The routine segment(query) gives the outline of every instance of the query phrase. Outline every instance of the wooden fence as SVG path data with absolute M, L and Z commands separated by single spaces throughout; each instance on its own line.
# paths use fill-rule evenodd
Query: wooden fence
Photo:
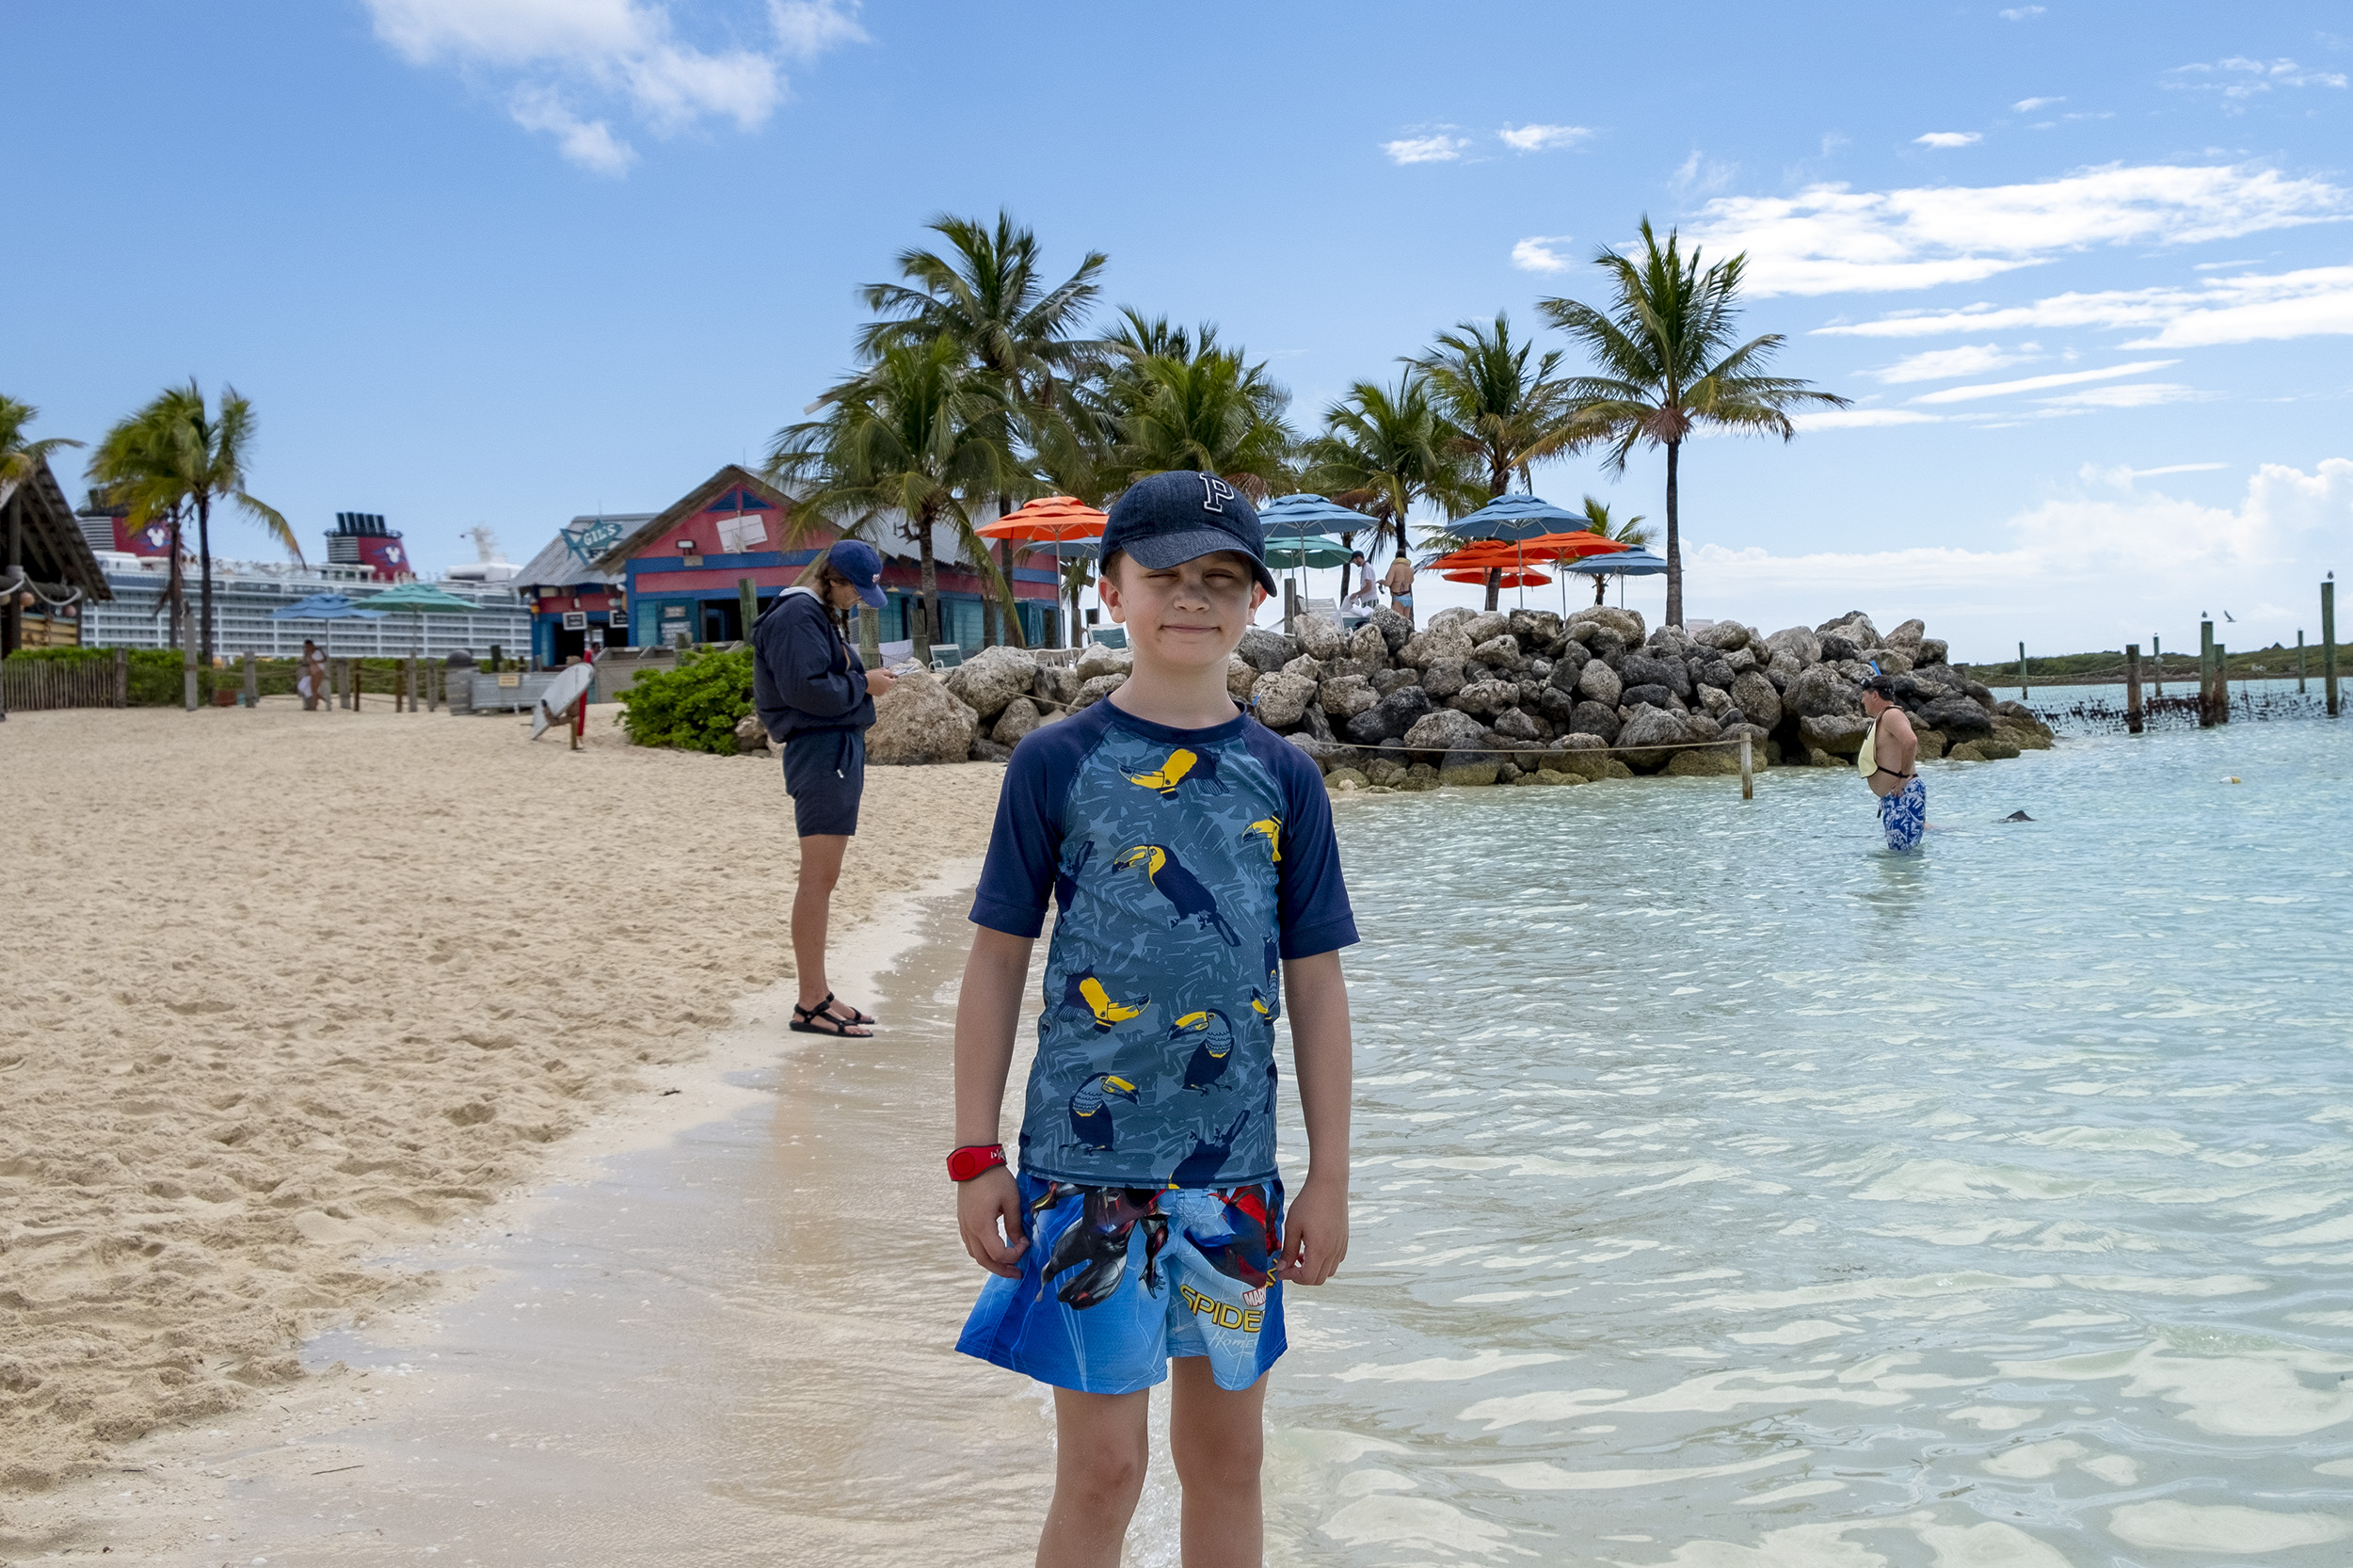
M 52 710 L 76 708 L 120 708 L 128 705 L 128 660 L 126 651 L 117 648 L 115 658 L 103 662 L 64 662 L 28 659 L 0 662 L 0 712 Z

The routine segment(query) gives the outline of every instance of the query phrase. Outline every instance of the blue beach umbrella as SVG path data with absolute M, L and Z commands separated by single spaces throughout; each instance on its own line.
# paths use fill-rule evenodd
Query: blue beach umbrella
M 312 619 L 330 622 L 343 619 L 380 620 L 386 617 L 384 612 L 360 609 L 348 596 L 327 593 L 310 596 L 272 614 L 273 620 Z M 328 653 L 332 653 L 330 625 L 328 629 Z
M 1489 539 L 1516 542 L 1556 532 L 1575 532 L 1588 528 L 1589 520 L 1581 512 L 1572 513 L 1532 494 L 1512 493 L 1494 498 L 1483 507 L 1445 526 L 1445 535 L 1462 540 Z
M 1667 562 L 1649 551 L 1637 549 L 1615 553 L 1586 558 L 1567 565 L 1567 570 L 1599 578 L 1615 575 L 1621 579 L 1621 599 L 1623 606 L 1625 577 L 1639 575 L 1657 575 L 1668 571 Z
M 1381 524 L 1370 516 L 1340 504 L 1321 494 L 1304 492 L 1273 497 L 1257 509 L 1272 550 L 1278 536 L 1289 537 L 1317 537 L 1325 547 L 1334 542 L 1327 536 L 1350 536 L 1371 528 L 1377 532 Z M 1337 559 L 1310 559 L 1297 564 L 1312 567 L 1347 565 L 1352 552 L 1343 544 Z

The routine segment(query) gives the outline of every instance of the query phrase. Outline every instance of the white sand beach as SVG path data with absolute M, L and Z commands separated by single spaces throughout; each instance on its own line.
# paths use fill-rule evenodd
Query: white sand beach
M 0 766 L 10 780 L 9 937 L 0 954 L 11 1011 L 0 1033 L 0 1512 L 18 1512 L 40 1492 L 109 1466 L 123 1443 L 288 1396 L 305 1334 L 429 1289 L 410 1275 L 360 1262 L 428 1236 L 614 1140 L 709 1116 L 722 1099 L 713 1034 L 792 969 L 785 919 L 796 860 L 790 811 L 773 756 L 726 758 L 631 748 L 599 709 L 582 754 L 507 717 L 304 712 L 273 700 L 258 710 L 21 712 L 0 727 Z M 891 935 L 878 915 L 951 866 L 965 875 L 984 843 L 999 770 L 976 766 L 874 771 L 835 916 L 845 974 Z

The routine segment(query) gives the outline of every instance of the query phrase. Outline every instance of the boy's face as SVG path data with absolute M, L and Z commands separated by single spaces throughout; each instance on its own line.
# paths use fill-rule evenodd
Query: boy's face
M 1224 551 L 1166 568 L 1149 568 L 1122 554 L 1097 586 L 1113 621 L 1126 626 L 1138 658 L 1186 668 L 1224 664 L 1267 596 L 1242 553 Z

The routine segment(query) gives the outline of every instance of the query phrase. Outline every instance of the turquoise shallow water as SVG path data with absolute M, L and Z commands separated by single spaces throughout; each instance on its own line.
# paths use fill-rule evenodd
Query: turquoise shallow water
M 1730 779 L 1343 799 L 1339 828 L 1366 945 L 1349 955 L 1359 1043 L 1355 1239 L 1340 1282 L 1293 1298 L 1293 1343 L 1272 1397 L 1271 1557 L 1299 1562 L 1506 1561 L 2015 1568 L 2241 1560 L 2300 1568 L 2353 1562 L 2353 731 L 2305 723 L 2075 742 L 2009 763 L 1927 767 L 1934 834 L 1917 858 L 1880 851 L 1867 794 L 1849 774 L 1774 771 L 1746 806 Z

